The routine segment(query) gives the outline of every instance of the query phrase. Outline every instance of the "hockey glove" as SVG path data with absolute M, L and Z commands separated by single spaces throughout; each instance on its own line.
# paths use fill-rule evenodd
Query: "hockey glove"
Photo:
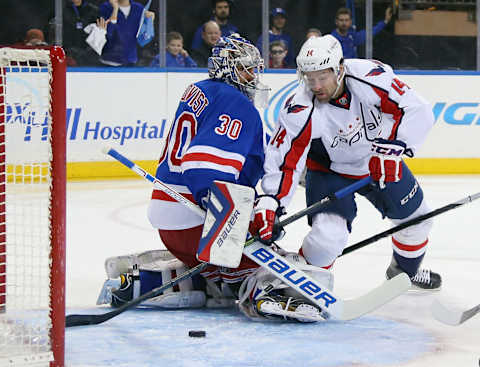
M 284 214 L 284 208 L 280 206 L 280 202 L 275 196 L 267 195 L 261 195 L 256 199 L 253 213 L 254 217 L 249 228 L 250 233 L 254 236 L 258 236 L 261 242 L 265 244 L 270 245 L 276 240 L 283 236 L 284 232 L 283 228 L 278 228 L 274 229 L 274 224 L 278 221 L 278 217 Z
M 402 156 L 405 152 L 406 148 L 406 144 L 399 140 L 388 140 L 380 138 L 377 138 L 372 145 L 372 151 L 373 153 L 369 161 L 369 166 L 370 174 L 373 180 L 378 181 L 381 189 L 385 188 L 385 182 L 397 182 L 401 180 L 402 176 Z

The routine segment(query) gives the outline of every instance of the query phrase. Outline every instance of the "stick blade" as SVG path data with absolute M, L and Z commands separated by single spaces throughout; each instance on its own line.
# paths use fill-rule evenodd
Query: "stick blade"
M 79 326 L 96 325 L 104 322 L 112 318 L 123 311 L 120 308 L 103 314 L 77 314 L 67 315 L 65 325 L 67 328 L 70 327 Z
M 101 320 L 97 320 L 99 315 L 79 315 L 74 314 L 66 316 L 65 325 L 67 327 L 81 326 L 92 325 L 97 324 L 102 322 Z
M 386 281 L 381 285 L 362 296 L 354 299 L 345 301 L 341 319 L 344 320 L 352 320 L 375 310 L 385 304 L 404 293 L 411 288 L 411 282 L 407 274 L 402 273 Z
M 436 320 L 440 322 L 448 325 L 455 326 L 459 325 L 471 318 L 480 312 L 480 304 L 470 309 L 463 311 L 459 309 L 453 308 L 448 308 L 441 302 L 436 298 L 432 303 L 431 307 L 431 311 L 433 316 Z

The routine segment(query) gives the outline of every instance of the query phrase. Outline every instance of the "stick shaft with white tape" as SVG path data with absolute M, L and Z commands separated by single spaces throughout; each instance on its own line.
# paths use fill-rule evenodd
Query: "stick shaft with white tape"
M 188 207 L 202 218 L 205 217 L 205 211 L 195 204 L 190 201 L 180 194 L 163 183 L 130 160 L 114 149 L 106 147 L 103 150 L 104 153 L 110 156 L 126 166 L 136 173 L 140 176 L 143 177 L 154 184 L 155 188 L 162 191 L 182 204 Z

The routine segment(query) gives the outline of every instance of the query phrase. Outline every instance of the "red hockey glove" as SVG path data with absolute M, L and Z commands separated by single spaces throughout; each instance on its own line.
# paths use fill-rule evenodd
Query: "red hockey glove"
M 284 214 L 284 208 L 280 207 L 280 203 L 275 196 L 267 195 L 260 195 L 255 202 L 254 211 L 254 217 L 249 227 L 250 233 L 254 236 L 258 236 L 261 242 L 268 245 L 272 244 L 276 240 L 284 234 L 283 228 L 281 228 L 274 230 L 274 224 L 278 221 L 278 217 Z
M 385 188 L 385 182 L 398 182 L 402 177 L 402 156 L 405 152 L 406 148 L 406 144 L 404 142 L 397 140 L 388 140 L 380 138 L 377 138 L 372 145 L 372 151 L 373 153 L 370 159 L 369 164 L 370 175 L 374 181 L 378 181 L 381 189 Z

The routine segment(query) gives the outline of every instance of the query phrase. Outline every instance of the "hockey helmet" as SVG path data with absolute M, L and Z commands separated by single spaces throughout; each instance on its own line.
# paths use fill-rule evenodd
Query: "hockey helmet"
M 336 38 L 331 35 L 327 35 L 319 37 L 310 37 L 303 45 L 297 57 L 297 70 L 300 78 L 303 79 L 305 72 L 317 71 L 332 68 L 337 78 L 337 83 L 340 84 L 344 75 L 340 67 L 343 62 L 343 54 L 341 44 Z
M 253 100 L 256 93 L 260 90 L 268 89 L 260 82 L 260 74 L 263 73 L 264 63 L 259 51 L 252 43 L 235 32 L 229 36 L 220 38 L 212 49 L 212 56 L 209 57 L 208 64 L 209 77 L 215 79 L 219 79 L 237 88 L 248 97 Z M 240 71 L 245 71 L 250 74 L 252 80 L 246 80 L 240 76 Z

